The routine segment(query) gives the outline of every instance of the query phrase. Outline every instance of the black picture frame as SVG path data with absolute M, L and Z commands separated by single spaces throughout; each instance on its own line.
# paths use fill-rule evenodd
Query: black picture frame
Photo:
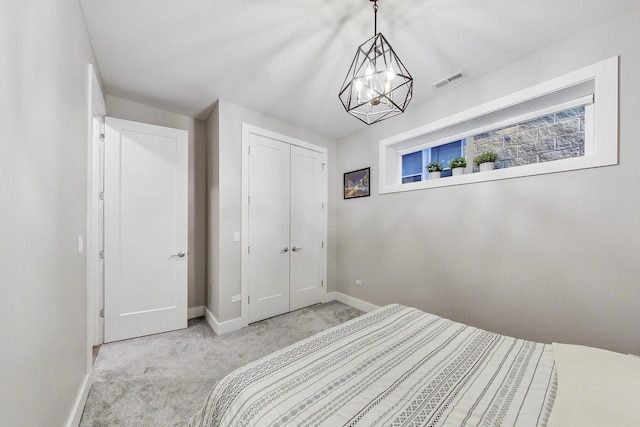
M 370 196 L 370 167 L 360 169 L 344 173 L 344 199 L 350 199 Z

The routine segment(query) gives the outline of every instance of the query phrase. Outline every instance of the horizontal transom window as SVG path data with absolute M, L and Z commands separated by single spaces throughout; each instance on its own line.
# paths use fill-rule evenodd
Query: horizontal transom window
M 617 164 L 617 56 L 585 68 L 430 124 L 425 125 L 380 142 L 380 193 L 402 191 L 533 175 Z M 460 157 L 466 161 L 464 172 L 451 173 L 451 165 L 460 167 Z M 433 164 L 439 164 L 441 173 L 429 174 L 439 168 Z

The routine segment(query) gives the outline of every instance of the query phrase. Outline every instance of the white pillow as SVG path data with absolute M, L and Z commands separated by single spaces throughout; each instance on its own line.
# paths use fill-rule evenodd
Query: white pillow
M 549 427 L 593 426 L 640 427 L 640 358 L 590 347 L 553 343 L 553 348 L 557 371 L 558 389 L 548 424 Z

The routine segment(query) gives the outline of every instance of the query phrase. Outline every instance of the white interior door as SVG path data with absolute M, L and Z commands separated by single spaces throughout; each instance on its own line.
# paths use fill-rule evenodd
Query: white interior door
M 290 310 L 296 310 L 322 301 L 324 293 L 324 277 L 323 268 L 324 264 L 323 219 L 324 212 L 323 181 L 323 156 L 319 152 L 292 145 L 291 150 L 291 164 L 290 243 L 291 247 L 290 262 Z
M 249 293 L 250 302 L 249 323 L 254 322 L 289 311 L 289 223 L 290 147 L 287 143 L 260 135 L 252 134 L 249 144 L 249 246 L 248 251 Z
M 104 203 L 105 319 L 105 342 L 108 342 L 184 328 L 187 324 L 187 172 L 188 139 L 186 131 L 110 118 L 106 118 Z

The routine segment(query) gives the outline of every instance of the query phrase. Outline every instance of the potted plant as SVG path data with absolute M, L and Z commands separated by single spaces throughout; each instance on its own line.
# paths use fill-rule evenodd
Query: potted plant
M 474 158 L 474 163 L 478 165 L 480 172 L 488 171 L 494 169 L 495 163 L 497 159 L 497 154 L 491 150 L 487 152 L 483 153 Z
M 429 179 L 437 179 L 441 177 L 441 173 L 443 169 L 442 165 L 438 162 L 432 162 L 427 165 L 427 170 L 429 173 Z
M 466 167 L 467 167 L 467 163 L 465 158 L 463 157 L 458 157 L 460 158 L 455 158 L 450 160 L 449 165 L 452 171 L 452 176 L 454 176 L 463 175 Z

